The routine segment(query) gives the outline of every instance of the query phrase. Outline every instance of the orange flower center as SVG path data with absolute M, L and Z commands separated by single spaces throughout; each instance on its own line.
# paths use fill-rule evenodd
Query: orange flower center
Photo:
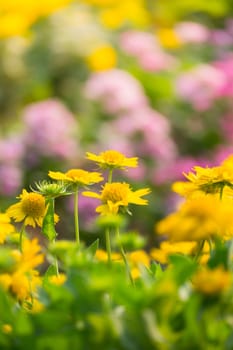
M 104 152 L 100 155 L 102 156 L 105 163 L 110 164 L 122 164 L 124 160 L 125 157 L 120 153 L 114 150 L 111 150 L 109 151 Z
M 128 195 L 129 191 L 129 186 L 128 184 L 116 183 L 107 183 L 104 187 L 103 191 L 102 192 L 102 198 L 103 202 L 111 201 L 114 203 L 121 201 L 127 202 Z
M 77 179 L 82 178 L 87 176 L 87 172 L 85 170 L 79 169 L 73 169 L 69 170 L 67 173 L 66 171 L 66 176 L 74 180 Z
M 28 193 L 22 198 L 21 203 L 23 213 L 27 216 L 34 218 L 38 218 L 44 215 L 45 213 L 45 199 L 42 195 L 35 193 Z

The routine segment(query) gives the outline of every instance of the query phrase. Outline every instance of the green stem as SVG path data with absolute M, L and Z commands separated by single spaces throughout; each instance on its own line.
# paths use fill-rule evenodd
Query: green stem
M 23 236 L 25 228 L 25 224 L 24 222 L 20 230 L 19 235 L 19 249 L 22 253 L 23 249 Z
M 112 259 L 111 258 L 111 248 L 110 233 L 109 228 L 106 228 L 105 233 L 106 247 L 108 258 L 108 263 L 111 263 Z
M 80 241 L 79 228 L 78 209 L 78 189 L 77 189 L 74 194 L 74 215 L 75 231 L 76 241 L 78 246 L 80 245 Z
M 132 276 L 128 260 L 127 259 L 126 253 L 125 252 L 123 247 L 119 242 L 120 250 L 125 266 L 127 275 L 128 275 L 132 285 L 134 285 L 134 280 Z M 116 228 L 116 234 L 118 240 L 120 237 L 119 227 Z
M 109 169 L 108 179 L 108 183 L 111 183 L 112 181 L 113 169 Z
M 220 200 L 222 200 L 223 195 L 224 185 L 220 187 Z
M 205 239 L 203 240 L 201 240 L 198 245 L 197 250 L 196 256 L 195 256 L 194 260 L 197 261 L 199 260 L 201 254 L 205 243 Z

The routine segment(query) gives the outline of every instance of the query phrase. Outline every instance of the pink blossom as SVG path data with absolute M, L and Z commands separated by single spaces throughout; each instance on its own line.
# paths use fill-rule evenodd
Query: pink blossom
M 197 165 L 202 166 L 206 166 L 207 163 L 210 167 L 210 163 L 209 165 L 206 159 L 196 159 L 192 157 L 183 157 L 175 159 L 171 162 L 162 164 L 156 169 L 155 170 L 151 180 L 154 184 L 159 185 L 173 182 L 174 181 L 180 180 L 184 181 L 185 179 L 183 173 L 183 172 L 187 173 L 187 172 L 191 171 L 192 167 Z
M 120 45 L 123 50 L 128 54 L 136 58 L 138 63 L 144 70 L 149 71 L 156 71 L 173 68 L 176 62 L 174 57 L 164 52 L 153 34 L 144 32 L 137 31 L 133 31 L 133 30 L 122 33 L 120 39 Z
M 77 145 L 76 138 L 77 124 L 75 121 L 74 117 L 60 101 L 50 99 L 52 100 L 44 101 L 32 104 L 25 108 L 23 118 L 25 125 L 24 139 L 26 144 L 31 150 L 44 156 L 58 156 L 56 157 L 71 159 L 77 154 Z
M 114 69 L 106 72 L 97 73 L 92 75 L 87 82 L 85 88 L 84 93 L 86 97 L 92 100 L 99 101 L 103 106 L 104 110 L 108 113 L 113 114 L 117 114 L 121 112 L 126 111 L 137 109 L 146 105 L 147 103 L 147 99 L 144 94 L 143 89 L 138 81 L 131 75 L 125 71 L 118 69 Z
M 22 182 L 22 172 L 19 166 L 18 166 L 14 164 L 0 164 L 0 193 L 3 195 L 12 195 L 16 194 L 19 190 L 21 186 Z
M 4 139 L 0 139 L 0 162 L 11 163 L 19 163 L 23 157 L 24 153 L 24 147 L 23 142 L 20 136 L 21 135 L 13 135 L 9 137 Z
M 219 95 L 226 83 L 226 78 L 223 72 L 219 69 L 213 66 L 205 64 L 201 64 L 188 72 L 183 74 L 176 80 L 175 87 L 177 94 L 183 99 L 191 103 L 194 108 L 201 111 L 206 110 L 211 107 L 214 101 Z
M 181 40 L 182 42 L 189 43 L 202 43 L 207 41 L 209 37 L 209 30 L 203 25 L 199 23 L 194 22 L 190 22 L 186 21 L 188 22 L 181 22 L 176 25 L 174 29 L 177 35 Z
M 221 85 L 218 92 L 219 96 L 228 96 L 232 97 L 233 95 L 233 54 L 229 54 L 222 58 L 221 60 L 214 62 L 214 67 L 220 71 L 220 72 L 224 77 L 224 84 Z

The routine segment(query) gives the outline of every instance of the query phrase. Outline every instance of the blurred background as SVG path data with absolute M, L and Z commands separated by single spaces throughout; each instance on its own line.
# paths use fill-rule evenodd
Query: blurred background
M 170 190 L 172 182 L 183 178 L 182 172 L 187 172 L 195 165 L 215 166 L 233 151 L 233 0 L 156 0 L 72 0 L 10 0 L 6 1 L 0 0 L 0 210 L 4 211 L 21 192 L 22 188 L 30 189 L 36 181 L 47 179 L 48 170 L 63 171 L 76 167 L 96 171 L 95 165 L 85 160 L 85 151 L 97 153 L 109 149 L 115 149 L 129 156 L 139 156 L 139 168 L 115 175 L 115 180 L 130 181 L 133 189 L 150 186 L 152 193 L 148 196 L 149 207 L 132 207 L 129 229 L 147 236 L 150 245 L 154 242 L 154 223 L 174 209 L 179 199 Z M 95 200 L 80 196 L 80 223 L 83 239 L 92 241 L 99 229 L 95 225 Z M 72 234 L 72 197 L 57 199 L 57 210 L 62 219 L 58 226 L 59 237 L 69 238 Z

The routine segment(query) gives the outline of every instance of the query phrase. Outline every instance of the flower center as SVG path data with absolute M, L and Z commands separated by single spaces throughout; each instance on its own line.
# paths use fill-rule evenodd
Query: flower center
M 111 201 L 114 203 L 121 201 L 127 202 L 128 195 L 129 191 L 129 185 L 124 183 L 106 183 L 102 192 L 102 198 L 103 202 Z
M 69 177 L 74 180 L 77 179 L 83 178 L 83 177 L 87 176 L 87 172 L 85 170 L 79 169 L 73 169 L 69 170 L 67 173 L 66 171 L 66 176 Z
M 38 218 L 44 215 L 45 213 L 45 199 L 42 195 L 35 193 L 27 193 L 22 199 L 21 204 L 23 213 L 27 216 L 34 218 Z
M 110 164 L 122 164 L 122 161 L 123 163 L 125 157 L 120 153 L 114 150 L 112 150 L 104 152 L 100 155 L 102 156 L 105 163 Z

